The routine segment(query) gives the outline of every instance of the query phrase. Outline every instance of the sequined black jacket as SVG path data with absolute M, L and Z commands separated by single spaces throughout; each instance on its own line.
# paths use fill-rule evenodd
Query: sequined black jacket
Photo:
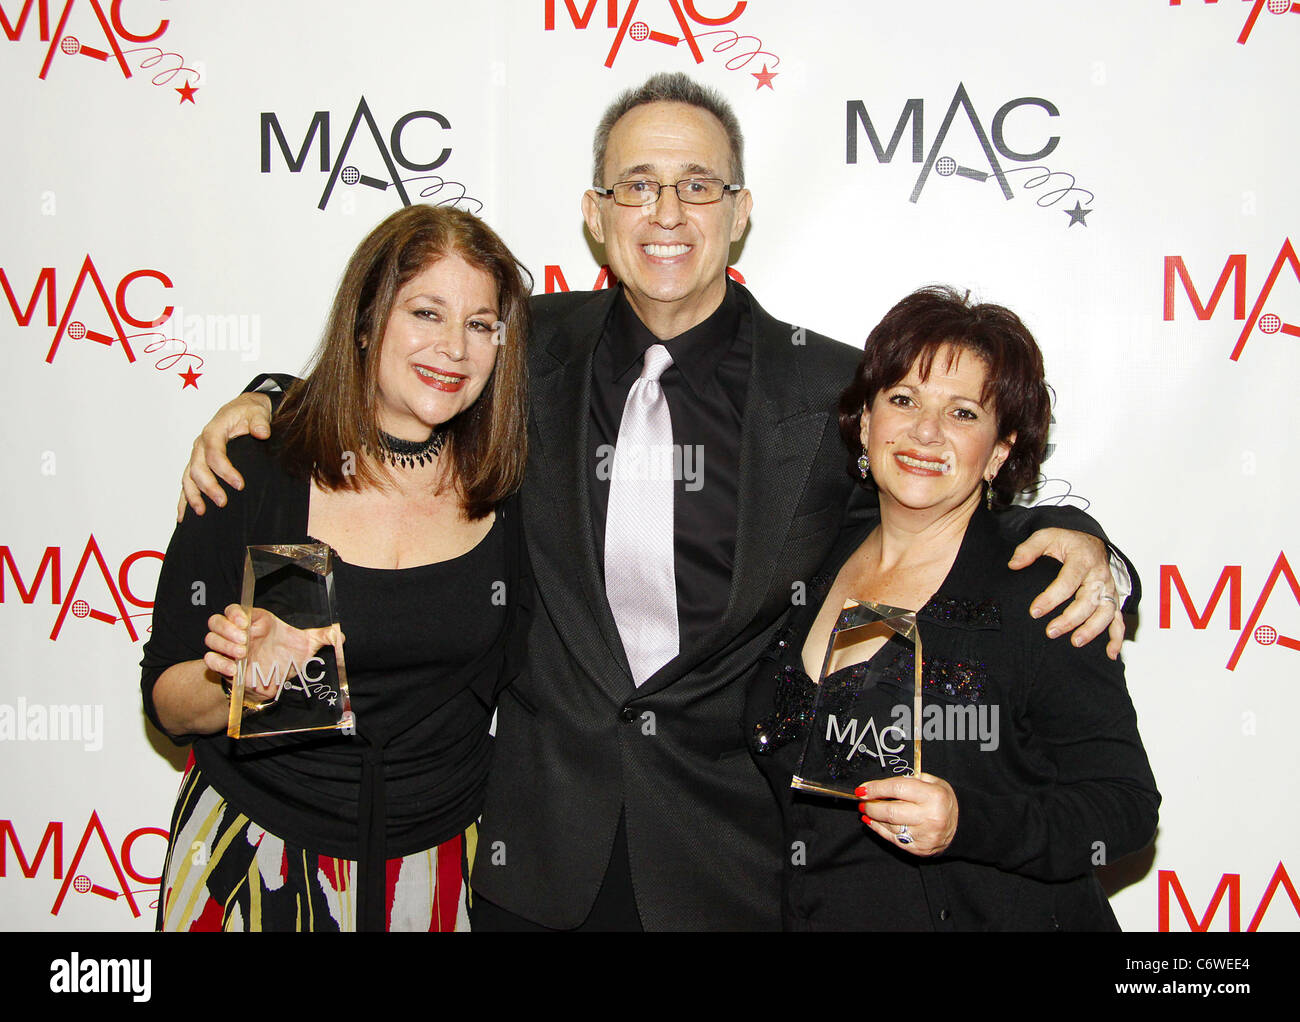
M 781 807 L 785 833 L 783 921 L 789 929 L 1013 930 L 1114 929 L 1118 926 L 1093 869 L 1146 846 L 1154 835 L 1160 799 L 1138 731 L 1121 664 L 1105 657 L 1105 635 L 1079 650 L 1066 637 L 1047 640 L 1043 622 L 1029 618 L 1027 608 L 1056 572 L 1049 560 L 1015 573 L 1006 567 L 1013 547 L 999 535 L 992 515 L 981 510 L 974 516 L 948 577 L 918 617 L 923 643 L 923 697 L 927 705 L 974 706 L 999 717 L 996 749 L 971 740 L 923 742 L 923 770 L 948 780 L 957 795 L 958 825 L 954 840 L 942 855 L 924 859 L 889 845 L 861 824 L 856 802 L 811 797 L 788 787 L 807 736 L 812 684 L 802 670 L 801 651 L 809 628 L 841 566 L 866 536 L 867 529 L 842 539 L 810 589 L 808 604 L 777 637 L 751 685 L 745 714 L 753 752 Z M 883 667 L 881 684 L 908 688 L 913 664 L 904 652 Z

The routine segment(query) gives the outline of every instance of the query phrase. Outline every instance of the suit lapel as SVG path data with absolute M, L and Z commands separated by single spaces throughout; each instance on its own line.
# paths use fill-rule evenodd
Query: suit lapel
M 803 492 L 826 426 L 829 409 L 809 405 L 791 328 L 770 318 L 750 297 L 755 332 L 754 361 L 742 435 L 735 559 L 727 612 L 721 626 L 725 634 L 757 616 L 776 571 L 797 506 L 797 496 Z
M 560 320 L 532 362 L 532 420 L 535 428 L 524 495 L 525 518 L 530 547 L 539 561 L 565 569 L 537 571 L 537 585 L 553 616 L 562 618 L 561 632 L 589 674 L 621 700 L 632 685 L 628 663 L 605 595 L 602 572 L 596 558 L 588 472 L 585 462 L 589 434 L 593 355 L 618 290 L 610 288 Z
M 790 326 L 769 317 L 744 287 L 740 288 L 748 306 L 754 345 L 742 430 L 738 484 L 737 535 L 727 609 L 719 626 L 642 685 L 640 693 L 659 690 L 696 668 L 703 660 L 725 650 L 730 643 L 744 641 L 750 624 L 758 618 L 773 581 L 797 505 L 796 497 L 803 492 L 830 413 L 826 407 L 810 407 Z

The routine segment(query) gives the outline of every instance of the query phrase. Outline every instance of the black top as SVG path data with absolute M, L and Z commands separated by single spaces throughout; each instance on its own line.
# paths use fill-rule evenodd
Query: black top
M 390 571 L 351 565 L 336 558 L 335 588 L 357 734 L 230 739 L 223 735 L 172 735 L 174 742 L 194 741 L 195 759 L 214 788 L 230 803 L 272 833 L 320 853 L 362 862 L 363 889 L 382 890 L 383 870 L 373 865 L 437 845 L 465 829 L 480 814 L 491 750 L 488 728 L 496 696 L 520 660 L 524 627 L 516 608 L 520 603 L 522 546 L 516 501 L 501 506 L 489 533 L 471 551 L 451 560 Z M 199 517 L 188 511 L 172 537 L 160 574 L 150 641 L 145 644 L 141 681 L 146 714 L 161 730 L 151 696 L 155 682 L 169 666 L 203 657 L 207 617 L 239 599 L 245 545 L 308 542 L 309 482 L 286 475 L 275 458 L 273 443 L 242 438 L 230 444 L 230 458 L 245 477 L 245 489 L 229 492 L 228 504 Z
M 628 393 L 642 371 L 645 351 L 654 344 L 663 344 L 674 360 L 659 379 L 671 416 L 674 445 L 683 451 L 684 470 L 674 481 L 674 562 L 681 651 L 688 650 L 717 626 L 726 610 L 734 562 L 742 421 L 752 358 L 752 336 L 745 303 L 729 282 L 723 302 L 708 319 L 672 339 L 661 341 L 638 318 L 621 290 L 593 356 L 588 468 L 597 562 L 604 565 L 604 540 L 609 492 L 609 469 Z
M 1160 799 L 1141 743 L 1121 664 L 1105 657 L 1105 634 L 1079 650 L 1064 637 L 1050 641 L 1027 607 L 1056 572 L 1053 562 L 1040 562 L 1017 573 L 1005 567 L 1013 547 L 1000 537 L 991 513 L 976 511 L 948 577 L 918 616 L 923 656 L 923 722 L 937 711 L 998 724 L 979 738 L 924 740 L 921 769 L 949 781 L 958 799 L 958 826 L 953 842 L 942 855 L 923 859 L 891 846 L 861 823 L 857 802 L 812 796 L 789 788 L 807 737 L 815 689 L 802 667 L 801 651 L 809 629 L 840 568 L 866 537 L 868 528 L 841 540 L 810 587 L 807 603 L 778 635 L 754 675 L 744 717 L 754 759 L 767 778 L 781 808 L 784 830 L 783 923 L 788 929 L 945 930 L 1117 929 L 1117 923 L 1091 869 L 1145 846 L 1154 833 Z M 907 647 L 891 641 L 867 664 L 837 672 L 827 681 L 879 687 L 883 705 L 909 704 L 913 663 Z

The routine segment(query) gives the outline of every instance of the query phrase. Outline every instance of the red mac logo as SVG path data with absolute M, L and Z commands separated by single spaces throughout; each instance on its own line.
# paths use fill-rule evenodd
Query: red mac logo
M 1290 0 L 1241 0 L 1252 5 L 1237 39 L 1237 43 L 1244 45 L 1248 40 L 1262 11 L 1266 9 L 1270 14 L 1279 15 L 1290 13 L 1300 13 L 1300 3 L 1294 3 Z M 1181 6 L 1182 0 L 1169 0 L 1169 6 Z M 1203 0 L 1203 4 L 1217 4 L 1220 0 Z
M 57 639 L 69 613 L 76 619 L 89 619 L 111 625 L 121 622 L 132 642 L 140 638 L 131 618 L 151 615 L 153 601 L 137 597 L 130 584 L 132 567 L 143 558 L 154 558 L 161 562 L 164 555 L 159 551 L 143 550 L 134 552 L 121 561 L 116 573 L 112 573 L 92 533 L 80 556 L 68 590 L 61 595 L 62 560 L 60 547 L 48 546 L 34 572 L 28 564 L 30 585 L 26 584 L 9 546 L 0 546 L 0 604 L 5 603 L 5 582 L 7 576 L 14 584 L 22 604 L 33 604 L 44 579 L 49 575 L 51 604 L 60 608 L 50 635 L 52 641 Z M 93 607 L 87 597 L 116 610 L 116 614 Z M 127 603 L 143 610 L 133 614 L 128 612 Z M 83 584 L 87 587 L 85 596 L 77 596 Z M 104 586 L 96 585 L 94 578 L 96 573 Z
M 618 0 L 605 0 L 604 27 L 616 31 L 603 65 L 611 69 L 624 43 L 628 38 L 635 43 L 652 42 L 676 48 L 684 44 L 696 65 L 705 62 L 700 41 L 707 39 L 713 53 L 725 53 L 738 48 L 738 52 L 728 58 L 723 66 L 734 71 L 749 66 L 762 69 L 748 72 L 756 79 L 755 89 L 772 88 L 780 57 L 764 49 L 761 39 L 723 27 L 737 20 L 748 6 L 746 0 L 736 1 L 729 12 L 716 16 L 703 15 L 698 9 L 697 0 L 667 0 L 667 12 L 660 3 L 652 15 L 648 13 L 655 5 L 637 0 L 627 0 L 620 18 Z M 590 26 L 601 0 L 562 0 L 573 29 L 585 30 Z M 544 31 L 556 31 L 557 0 L 545 0 Z M 656 16 L 657 23 L 670 31 L 655 29 L 643 18 Z M 699 32 L 694 26 L 706 26 L 708 30 Z
M 1245 309 L 1247 293 L 1246 288 L 1247 256 L 1243 254 L 1230 254 L 1207 300 L 1203 301 L 1181 256 L 1166 256 L 1164 262 L 1164 321 L 1171 321 L 1175 318 L 1176 302 L 1176 282 L 1181 284 L 1198 320 L 1206 320 L 1212 317 L 1230 282 L 1233 287 L 1233 319 L 1239 321 L 1246 320 L 1230 356 L 1234 361 L 1239 359 L 1251 333 L 1256 327 L 1264 334 L 1282 333 L 1300 338 L 1300 326 L 1284 320 L 1274 311 L 1262 312 L 1284 266 L 1289 267 L 1292 275 L 1300 283 L 1300 262 L 1290 238 L 1285 238 L 1247 317 Z
M 1158 875 L 1158 932 L 1170 932 L 1170 893 L 1174 896 L 1191 932 L 1203 932 L 1207 931 L 1226 894 L 1228 901 L 1228 932 L 1241 932 L 1241 875 L 1234 873 L 1224 873 L 1201 917 L 1197 918 L 1176 872 L 1172 870 L 1159 870 Z M 1268 882 L 1245 932 L 1256 932 L 1280 886 L 1284 888 L 1296 913 L 1300 916 L 1300 898 L 1281 861 Z
M 65 871 L 63 857 L 63 821 L 48 822 L 30 863 L 12 820 L 0 820 L 0 879 L 7 876 L 7 853 L 11 844 L 22 876 L 33 880 L 48 851 L 51 856 L 51 879 L 63 881 L 51 908 L 51 914 L 57 916 L 70 888 L 78 894 L 93 893 L 114 902 L 123 897 L 134 918 L 142 915 L 134 895 L 145 894 L 155 898 L 147 907 L 156 907 L 156 895 L 161 876 L 145 876 L 134 867 L 132 855 L 135 844 L 142 836 L 155 835 L 167 842 L 168 831 L 155 827 L 140 827 L 128 833 L 119 846 L 110 841 L 97 812 L 92 811 L 70 863 Z M 100 872 L 111 872 L 110 886 L 103 886 L 80 870 L 93 838 L 107 861 L 100 866 Z M 132 890 L 127 877 L 144 887 Z M 33 844 L 33 835 L 28 831 L 28 848 Z
M 70 293 L 60 313 L 57 295 L 57 276 L 55 267 L 42 267 L 37 273 L 26 305 L 22 303 L 23 286 L 16 272 L 12 284 L 9 272 L 0 266 L 0 285 L 17 326 L 24 327 L 31 325 L 44 298 L 44 326 L 55 329 L 45 357 L 45 363 L 53 363 L 65 339 L 76 342 L 91 341 L 107 347 L 119 346 L 128 363 L 137 361 L 131 340 L 152 338 L 141 350 L 146 354 L 163 353 L 154 366 L 162 372 L 180 363 L 185 370 L 177 374 L 183 379 L 182 387 L 196 387 L 203 361 L 201 356 L 187 351 L 182 341 L 159 332 L 127 333 L 123 324 L 147 330 L 166 322 L 173 315 L 174 307 L 166 304 L 152 317 L 153 306 L 139 304 L 150 301 L 130 289 L 143 279 L 155 282 L 154 291 L 173 289 L 172 279 L 158 269 L 138 269 L 128 272 L 117 281 L 111 296 L 103 276 L 88 253 L 78 272 Z M 78 303 L 84 298 L 89 305 L 85 311 L 78 310 Z M 128 306 L 129 293 L 135 296 Z
M 550 294 L 560 292 L 567 292 L 571 290 L 561 267 L 556 264 L 546 264 L 544 268 L 544 294 Z M 602 265 L 590 290 L 595 291 L 616 286 L 618 280 L 607 265 Z M 743 285 L 746 281 L 741 273 L 733 267 L 728 267 L 727 275 Z
M 112 0 L 106 5 L 99 0 L 88 0 L 78 6 L 77 0 L 66 0 L 52 8 L 48 0 L 22 0 L 20 8 L 11 0 L 7 11 L 5 0 L 0 0 L 0 29 L 11 43 L 22 40 L 33 12 L 39 40 L 46 45 L 38 79 L 45 80 L 56 57 L 86 57 L 106 65 L 115 64 L 125 79 L 133 76 L 128 56 L 137 58 L 136 70 L 157 70 L 151 80 L 155 86 L 165 85 L 181 76 L 180 103 L 192 102 L 201 76 L 197 69 L 185 66 L 184 58 L 178 53 L 165 52 L 158 46 L 122 46 L 123 43 L 150 43 L 160 38 L 171 24 L 163 17 L 151 25 L 148 14 L 133 14 L 132 24 L 142 31 L 133 31 L 124 24 L 123 12 L 124 0 Z M 138 11 L 139 2 L 131 5 Z
M 1165 629 L 1171 628 L 1172 610 L 1172 593 L 1177 593 L 1194 629 L 1206 629 L 1222 598 L 1227 594 L 1228 628 L 1241 632 L 1226 666 L 1227 670 L 1234 670 L 1251 635 L 1262 646 L 1276 645 L 1300 652 L 1300 640 L 1280 633 L 1272 624 L 1260 623 L 1260 618 L 1279 580 L 1284 577 L 1294 599 L 1300 605 L 1300 586 L 1284 552 L 1280 552 L 1255 602 L 1244 628 L 1241 622 L 1242 566 L 1226 565 L 1214 585 L 1202 610 L 1198 611 L 1192 596 L 1177 565 L 1167 564 L 1160 566 L 1160 594 L 1159 627 Z

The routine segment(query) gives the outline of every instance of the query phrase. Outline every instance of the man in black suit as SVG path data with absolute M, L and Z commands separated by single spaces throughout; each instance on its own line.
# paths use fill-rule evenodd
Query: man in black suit
M 531 350 L 532 422 L 522 509 L 538 594 L 527 668 L 500 701 L 494 762 L 473 871 L 473 924 L 478 929 L 753 929 L 779 927 L 780 827 L 770 794 L 749 757 L 741 727 L 745 681 L 845 524 L 873 513 L 847 475 L 834 409 L 860 353 L 848 346 L 775 320 L 726 271 L 730 245 L 744 235 L 753 198 L 743 186 L 742 137 L 733 113 L 721 98 L 679 74 L 664 74 L 619 97 L 596 133 L 595 187 L 583 195 L 583 217 L 621 285 L 616 289 L 535 297 Z M 1046 610 L 1078 587 L 1082 596 L 1052 627 L 1058 632 L 1086 621 L 1076 640 L 1098 634 L 1116 614 L 1094 594 L 1110 583 L 1103 543 L 1053 529 L 1066 569 L 1039 602 Z M 203 464 L 247 412 L 219 415 L 206 431 L 185 489 L 192 505 L 218 488 Z M 620 463 L 637 443 L 669 460 Z M 1048 515 L 1054 525 L 1077 520 L 1059 510 Z M 1040 536 L 1025 564 L 1053 542 Z M 1009 532 L 1025 523 L 1018 514 L 1005 520 Z

